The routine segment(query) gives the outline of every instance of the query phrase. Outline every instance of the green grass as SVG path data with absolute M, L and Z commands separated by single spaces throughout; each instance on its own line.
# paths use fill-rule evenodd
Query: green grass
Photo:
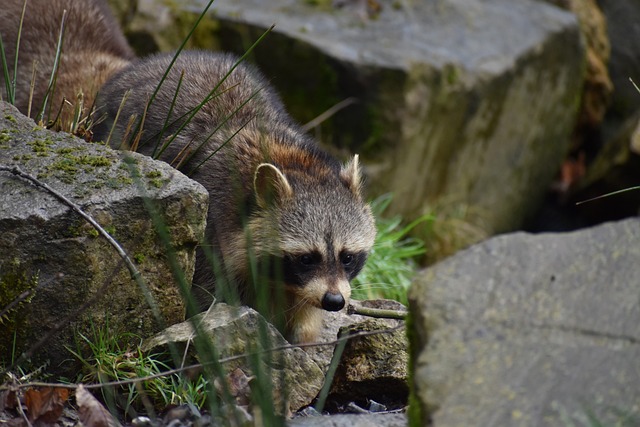
M 68 350 L 83 364 L 83 373 L 73 381 L 85 384 L 104 383 L 152 376 L 171 369 L 167 361 L 170 357 L 164 354 L 144 354 L 139 345 L 131 347 L 130 342 L 142 342 L 142 338 L 130 333 L 118 333 L 110 330 L 108 320 L 102 327 L 93 326 L 90 336 L 78 334 L 79 341 L 77 350 Z M 135 417 L 140 409 L 150 413 L 163 409 L 170 405 L 186 404 L 199 410 L 204 406 L 207 396 L 206 389 L 209 382 L 200 374 L 192 381 L 178 374 L 157 377 L 140 383 L 122 385 L 116 388 L 106 387 L 102 389 L 102 397 L 112 413 L 124 413 L 131 418 Z M 88 355 L 84 352 L 82 348 L 88 349 Z
M 352 281 L 352 298 L 357 299 L 374 299 L 378 298 L 393 299 L 407 305 L 407 292 L 417 268 L 415 259 L 425 253 L 425 245 L 423 241 L 408 234 L 419 224 L 432 221 L 431 216 L 423 216 L 405 226 L 401 217 L 384 218 L 384 212 L 392 201 L 392 195 L 384 195 L 374 200 L 371 205 L 376 221 L 378 232 L 375 242 L 363 271 Z

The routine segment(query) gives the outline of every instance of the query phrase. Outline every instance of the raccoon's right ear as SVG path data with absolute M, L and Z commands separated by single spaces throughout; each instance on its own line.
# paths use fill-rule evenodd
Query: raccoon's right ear
M 351 191 L 357 198 L 361 198 L 361 174 L 359 164 L 359 156 L 355 154 L 352 160 L 345 165 L 343 167 L 340 173 L 340 176 L 343 181 Z
M 283 202 L 293 197 L 293 190 L 284 174 L 274 165 L 267 163 L 262 163 L 257 168 L 254 175 L 254 190 L 258 206 L 262 208 L 267 208 L 274 202 Z

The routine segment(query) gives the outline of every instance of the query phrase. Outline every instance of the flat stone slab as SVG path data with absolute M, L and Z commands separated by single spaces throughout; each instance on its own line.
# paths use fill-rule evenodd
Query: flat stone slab
M 555 426 L 584 421 L 590 413 L 605 425 L 612 425 L 624 415 L 640 416 L 636 397 L 640 395 L 640 312 L 637 262 L 640 257 L 640 219 L 634 218 L 572 233 L 536 235 L 517 233 L 494 238 L 470 248 L 426 270 L 410 290 L 410 309 L 413 317 L 411 334 L 413 353 L 415 397 L 414 417 L 418 420 L 432 420 L 435 427 L 476 425 Z

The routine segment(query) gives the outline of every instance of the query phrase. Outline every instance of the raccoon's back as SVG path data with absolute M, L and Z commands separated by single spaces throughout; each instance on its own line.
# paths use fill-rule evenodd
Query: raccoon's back
M 27 111 L 33 67 L 35 62 L 35 84 L 31 111 L 37 111 L 42 105 L 49 83 L 54 65 L 57 47 L 65 9 L 63 48 L 57 76 L 55 91 L 50 102 L 52 111 L 56 112 L 60 107 L 63 97 L 74 102 L 79 90 L 85 94 L 85 105 L 92 103 L 93 95 L 113 73 L 123 67 L 134 55 L 107 6 L 102 0 L 28 0 L 19 42 L 16 96 L 16 105 L 23 113 Z M 3 0 L 0 10 L 0 30 L 6 55 L 8 68 L 12 76 L 16 53 L 15 51 L 24 0 Z M 4 76 L 0 72 L 0 82 L 3 96 L 6 100 Z
M 194 51 L 180 53 L 161 86 L 161 81 L 173 58 L 173 54 L 159 54 L 136 61 L 113 77 L 101 90 L 98 104 L 105 110 L 108 119 L 96 129 L 96 138 L 105 138 L 113 129 L 111 142 L 113 146 L 119 145 L 132 115 L 140 121 L 144 114 L 142 141 L 138 151 L 148 154 L 154 151 L 154 147 L 165 142 L 167 136 L 178 133 L 177 137 L 161 158 L 170 162 L 189 143 L 194 147 L 203 144 L 199 157 L 206 157 L 241 128 L 268 123 L 270 128 L 288 127 L 291 121 L 278 97 L 263 76 L 251 66 L 244 64 L 234 68 L 239 58 L 230 54 Z M 155 92 L 155 97 L 147 110 L 147 103 Z M 117 114 L 118 122 L 113 124 Z M 208 101 L 199 107 L 209 96 Z

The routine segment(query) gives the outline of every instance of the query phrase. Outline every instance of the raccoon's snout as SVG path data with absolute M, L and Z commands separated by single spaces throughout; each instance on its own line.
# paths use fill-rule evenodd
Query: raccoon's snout
M 322 300 L 322 309 L 329 311 L 340 311 L 345 305 L 345 300 L 341 293 L 334 294 L 330 292 L 326 292 Z

